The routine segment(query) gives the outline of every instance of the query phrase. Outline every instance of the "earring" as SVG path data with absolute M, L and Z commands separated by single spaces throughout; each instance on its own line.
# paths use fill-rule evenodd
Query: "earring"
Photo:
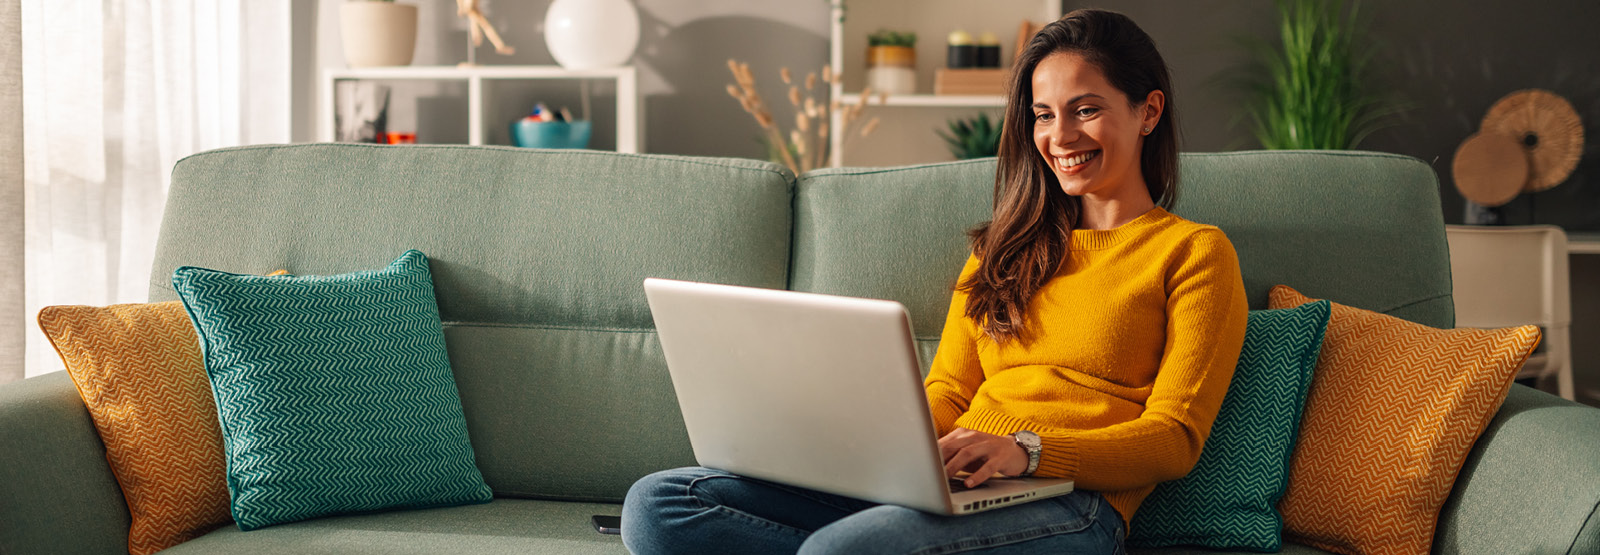
M 1144 134 L 1148 134 L 1152 132 L 1152 128 L 1148 127 L 1144 127 L 1143 132 Z

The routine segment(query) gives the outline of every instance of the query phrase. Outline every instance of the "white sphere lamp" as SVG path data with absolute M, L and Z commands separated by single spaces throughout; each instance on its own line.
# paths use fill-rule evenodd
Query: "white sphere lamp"
M 552 56 L 561 66 L 571 69 L 589 69 L 615 67 L 626 64 L 632 57 L 639 41 L 640 23 L 636 8 L 627 0 L 554 0 L 548 9 L 544 27 L 546 43 Z

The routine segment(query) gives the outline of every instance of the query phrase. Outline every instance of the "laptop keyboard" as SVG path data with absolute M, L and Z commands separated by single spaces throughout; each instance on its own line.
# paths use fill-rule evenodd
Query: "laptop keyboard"
M 966 487 L 964 479 L 959 478 L 949 478 L 948 481 L 950 490 L 952 493 L 956 493 L 974 489 L 982 489 L 988 485 L 987 481 L 975 487 Z

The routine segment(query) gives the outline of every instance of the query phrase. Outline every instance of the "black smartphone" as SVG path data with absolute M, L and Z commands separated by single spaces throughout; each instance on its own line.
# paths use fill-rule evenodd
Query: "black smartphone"
M 602 534 L 619 535 L 621 527 L 621 516 L 597 515 L 592 516 L 592 522 L 595 529 Z

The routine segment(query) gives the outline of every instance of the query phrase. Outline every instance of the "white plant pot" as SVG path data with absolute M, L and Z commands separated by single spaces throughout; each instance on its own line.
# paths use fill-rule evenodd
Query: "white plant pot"
M 878 67 L 866 69 L 866 81 L 873 91 L 893 95 L 908 95 L 916 93 L 916 74 L 914 69 L 901 67 Z
M 554 0 L 547 11 L 544 28 L 546 42 L 552 56 L 561 66 L 571 69 L 587 69 L 617 67 L 625 64 L 631 59 L 639 41 L 640 25 L 637 12 L 630 0 Z
M 414 5 L 374 1 L 348 1 L 341 5 L 341 33 L 346 62 L 349 67 L 398 66 L 410 65 L 414 55 L 418 25 L 418 8 Z

